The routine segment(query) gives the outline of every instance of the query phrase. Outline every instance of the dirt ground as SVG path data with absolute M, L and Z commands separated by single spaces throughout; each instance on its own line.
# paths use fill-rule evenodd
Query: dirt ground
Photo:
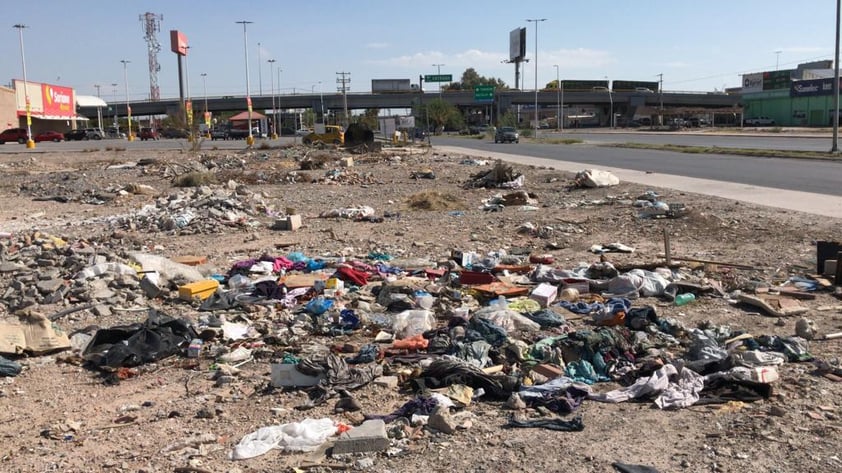
M 758 335 L 793 336 L 798 316 L 780 319 L 733 301 L 733 292 L 781 284 L 790 277 L 816 274 L 816 242 L 839 240 L 840 220 L 626 183 L 604 188 L 574 187 L 572 174 L 545 168 L 516 166 L 536 204 L 484 211 L 483 201 L 510 190 L 464 187 L 472 174 L 491 169 L 494 163 L 465 163 L 466 156 L 446 155 L 427 149 L 398 149 L 368 154 L 284 148 L 246 151 L 102 151 L 0 155 L 0 231 L 13 234 L 2 242 L 4 262 L 17 251 L 47 235 L 58 236 L 74 248 L 91 248 L 116 260 L 135 250 L 173 258 L 185 255 L 208 256 L 203 272 L 223 274 L 237 261 L 298 251 L 308 256 L 362 258 L 377 252 L 405 260 L 428 259 L 431 265 L 449 258 L 452 250 L 552 255 L 558 269 L 601 261 L 588 248 L 617 242 L 636 248 L 633 253 L 607 253 L 603 257 L 619 268 L 653 268 L 663 261 L 665 231 L 670 236 L 672 256 L 719 262 L 705 265 L 686 262 L 678 271 L 721 284 L 726 297 L 705 296 L 681 307 L 654 296 L 632 300 L 634 306 L 654 305 L 660 317 L 675 318 L 690 328 L 704 322 Z M 316 453 L 288 453 L 275 450 L 251 460 L 231 461 L 227 455 L 243 436 L 261 427 L 322 417 L 357 425 L 362 416 L 334 412 L 333 400 L 305 411 L 297 408 L 308 400 L 305 391 L 269 389 L 270 360 L 290 348 L 278 339 L 290 310 L 264 306 L 238 312 L 263 330 L 249 342 L 261 355 L 224 384 L 213 380 L 214 359 L 208 352 L 196 362 L 177 356 L 139 367 L 135 376 L 112 385 L 69 351 L 15 359 L 25 367 L 19 376 L 0 378 L 0 470 L 8 472 L 189 472 L 338 471 L 609 472 L 613 462 L 648 465 L 662 472 L 821 472 L 842 471 L 842 384 L 817 373 L 813 362 L 785 363 L 769 400 L 661 410 L 648 401 L 613 404 L 585 401 L 574 415 L 582 415 L 585 430 L 574 432 L 505 427 L 513 413 L 498 401 L 476 400 L 456 415 L 461 427 L 452 435 L 419 428 L 411 438 L 392 438 L 389 451 L 336 458 Z M 90 308 L 59 317 L 57 324 L 70 334 L 90 326 L 106 327 L 145 320 L 145 306 L 196 322 L 202 314 L 172 293 L 155 299 L 131 296 L 109 300 L 110 314 L 98 315 Z M 140 215 L 142 208 L 197 198 L 197 187 L 174 187 L 177 178 L 194 171 L 211 192 L 222 192 L 237 216 L 211 221 L 202 214 L 184 228 L 167 229 Z M 369 384 L 352 393 L 365 414 L 388 414 L 414 397 L 405 384 L 398 389 Z M 842 332 L 842 303 L 829 288 L 802 302 L 822 333 Z M 664 202 L 685 204 L 687 213 L 678 218 L 642 218 L 633 202 L 648 190 L 656 191 Z M 37 274 L 73 281 L 67 254 L 48 258 L 42 255 L 27 259 Z M 377 332 L 368 327 L 353 334 L 331 337 L 304 334 L 296 345 L 364 345 Z M 17 291 L 22 272 L 0 273 L 1 317 L 15 318 Z M 810 354 L 828 361 L 842 356 L 842 339 L 809 341 Z M 367 221 L 318 217 L 327 210 L 371 206 L 377 218 Z M 86 303 L 83 298 L 66 297 L 50 304 L 43 301 L 25 308 L 48 316 Z M 273 220 L 291 208 L 302 216 L 303 227 L 293 232 L 272 229 Z M 304 155 L 327 164 L 312 170 L 300 170 Z M 571 329 L 592 327 L 590 320 L 570 315 Z M 594 384 L 596 393 L 621 387 L 614 381 Z M 388 359 L 382 362 L 388 372 L 404 368 Z M 340 167 L 337 158 L 352 157 L 354 167 Z M 543 330 L 529 341 L 559 332 Z M 122 293 L 141 292 L 135 284 Z M 532 409 L 519 415 L 538 416 Z

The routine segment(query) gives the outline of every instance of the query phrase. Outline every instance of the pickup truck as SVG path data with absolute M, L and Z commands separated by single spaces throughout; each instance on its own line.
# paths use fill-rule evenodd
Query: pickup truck
M 769 117 L 761 116 L 760 117 L 748 118 L 744 120 L 744 126 L 771 126 L 775 125 L 775 121 Z

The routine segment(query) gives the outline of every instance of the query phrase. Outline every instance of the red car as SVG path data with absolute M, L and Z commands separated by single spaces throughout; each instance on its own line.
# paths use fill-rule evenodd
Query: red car
M 64 140 L 64 135 L 58 132 L 54 131 L 45 131 L 32 137 L 35 142 L 49 141 L 58 142 Z

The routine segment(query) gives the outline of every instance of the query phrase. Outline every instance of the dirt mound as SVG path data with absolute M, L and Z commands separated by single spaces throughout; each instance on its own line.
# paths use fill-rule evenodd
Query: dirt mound
M 432 211 L 443 210 L 457 210 L 465 208 L 465 203 L 458 197 L 452 194 L 433 190 L 426 190 L 410 196 L 407 200 L 408 207 L 415 210 L 428 210 Z

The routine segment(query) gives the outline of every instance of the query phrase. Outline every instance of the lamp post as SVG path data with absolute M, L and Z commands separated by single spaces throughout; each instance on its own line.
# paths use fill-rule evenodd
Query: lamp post
M 613 99 L 611 87 L 610 80 L 608 80 L 608 76 L 605 76 L 605 80 L 606 79 L 608 83 L 608 88 L 607 86 L 609 96 L 610 108 L 610 114 L 609 127 L 613 129 L 614 127 L 614 118 Z
M 322 122 L 324 125 L 325 121 L 325 113 L 323 95 L 322 85 L 321 87 L 322 82 L 320 80 L 318 83 L 320 90 L 320 96 L 321 110 Z
M 268 62 L 270 65 L 270 81 L 272 101 L 273 117 L 273 130 L 272 139 L 278 139 L 277 116 L 277 112 L 275 100 L 274 73 L 274 63 L 277 61 L 274 59 L 269 59 Z
M 208 106 L 208 97 L 207 92 L 206 81 L 207 73 L 201 73 L 203 84 L 204 106 L 204 113 L 203 115 L 206 128 L 206 138 L 210 138 L 210 118 Z
M 539 123 L 538 100 L 538 79 L 537 75 L 538 67 L 538 23 L 548 20 L 545 18 L 541 18 L 539 19 L 528 19 L 525 21 L 535 23 L 535 56 L 534 60 L 535 72 L 535 76 L 534 80 L 535 86 L 535 137 L 537 139 L 538 135 Z
M 99 103 L 97 105 L 97 124 L 99 129 L 104 133 L 103 123 L 102 125 L 103 118 L 102 113 L 102 109 Z M 101 99 L 101 85 L 97 84 L 93 84 L 97 91 L 97 97 Z
M 114 103 L 114 116 L 113 114 L 115 133 L 116 131 L 119 137 L 119 126 L 117 116 L 116 106 L 118 89 L 118 83 L 112 83 L 112 99 Z
M 248 63 L 248 54 L 247 31 L 247 25 L 254 22 L 243 20 L 235 23 L 243 25 L 244 43 L 246 78 L 246 93 L 248 116 L 248 130 L 247 145 L 251 147 L 254 143 L 254 139 L 252 129 L 252 103 L 250 95 L 250 83 Z
M 434 64 L 431 66 L 436 67 L 437 67 L 437 75 L 441 76 L 440 75 L 440 70 L 441 66 L 443 66 L 446 64 Z M 437 82 L 438 90 L 440 99 L 442 98 L 441 83 L 442 82 Z
M 262 58 L 261 43 L 259 42 L 257 43 L 258 51 L 258 61 L 259 83 L 259 95 L 263 96 L 262 85 Z
M 554 67 L 556 69 L 557 77 L 557 81 L 556 85 L 557 91 L 557 131 L 560 131 L 561 127 L 561 100 L 560 96 L 561 84 L 559 77 L 560 77 L 559 70 L 559 65 L 555 64 Z
M 123 64 L 126 101 L 127 116 L 128 128 L 127 141 L 134 141 L 134 137 L 132 129 L 131 118 L 131 108 L 129 104 L 129 93 L 127 69 L 127 64 L 132 61 L 126 60 L 119 61 Z
M 840 68 L 839 64 L 840 56 L 840 17 L 842 17 L 842 2 L 837 0 L 836 4 L 835 43 L 834 78 L 833 92 L 834 96 L 833 102 L 834 106 L 832 141 L 831 153 L 839 153 L 838 140 L 839 118 L 840 96 L 840 89 L 839 85 L 840 79 Z
M 188 129 L 188 142 L 194 142 L 193 121 L 193 115 L 192 98 L 190 90 L 189 71 L 189 53 L 190 45 L 185 46 L 185 53 L 184 57 L 185 61 L 185 77 L 186 93 L 185 116 Z
M 13 27 L 18 29 L 19 33 L 19 40 L 21 55 L 23 74 L 25 105 L 27 128 L 27 137 L 26 146 L 28 149 L 32 149 L 36 147 L 34 140 L 32 139 L 31 126 L 31 104 L 28 90 L 26 68 L 23 37 L 23 29 L 27 28 L 27 26 L 23 24 L 15 24 Z

